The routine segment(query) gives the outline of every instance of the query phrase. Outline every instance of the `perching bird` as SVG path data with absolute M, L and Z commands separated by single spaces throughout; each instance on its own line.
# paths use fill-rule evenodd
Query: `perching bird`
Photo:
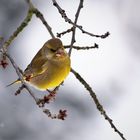
M 46 90 L 50 88 L 53 88 L 57 86 L 66 78 L 70 71 L 70 58 L 66 51 L 65 50 L 62 43 L 60 39 L 55 38 L 47 41 L 44 45 L 38 52 L 34 57 L 31 62 L 27 67 L 24 72 L 24 77 L 25 81 L 29 83 L 37 88 L 41 90 Z M 19 79 L 14 82 L 9 85 L 20 82 L 20 80 Z

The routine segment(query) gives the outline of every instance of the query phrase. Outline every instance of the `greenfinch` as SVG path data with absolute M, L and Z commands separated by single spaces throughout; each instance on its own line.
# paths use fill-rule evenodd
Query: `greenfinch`
M 23 74 L 24 76 L 24 80 L 34 86 L 40 90 L 45 90 L 56 87 L 57 86 L 62 83 L 69 73 L 70 71 L 70 58 L 68 54 L 65 50 L 63 45 L 60 39 L 56 38 L 55 38 L 47 41 L 43 46 L 37 53 L 34 57 L 29 65 L 28 65 Z M 17 83 L 20 81 L 19 79 L 9 85 Z

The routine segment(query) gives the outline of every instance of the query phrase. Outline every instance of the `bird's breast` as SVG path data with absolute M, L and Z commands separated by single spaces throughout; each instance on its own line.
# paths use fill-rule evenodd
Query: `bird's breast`
M 49 61 L 51 62 L 48 62 L 47 70 L 43 73 L 37 76 L 32 78 L 30 82 L 33 85 L 40 89 L 45 90 L 51 88 L 53 88 L 57 86 L 66 78 L 70 71 L 70 60 L 68 56 L 67 58 L 63 60 L 56 62 L 58 61 L 53 62 Z

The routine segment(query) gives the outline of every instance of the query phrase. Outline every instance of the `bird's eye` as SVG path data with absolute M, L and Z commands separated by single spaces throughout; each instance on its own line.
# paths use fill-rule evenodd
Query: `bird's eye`
M 53 52 L 57 51 L 53 49 L 49 49 Z

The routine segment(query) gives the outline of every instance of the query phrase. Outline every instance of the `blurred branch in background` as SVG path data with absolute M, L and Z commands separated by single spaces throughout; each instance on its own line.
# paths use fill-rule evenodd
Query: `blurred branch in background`
M 18 35 L 28 24 L 31 20 L 34 13 L 39 19 L 40 19 L 47 29 L 49 33 L 52 38 L 55 38 L 54 33 L 53 35 L 52 29 L 44 18 L 43 14 L 36 8 L 35 8 L 30 0 L 26 0 L 29 5 L 29 9 L 26 17 L 21 24 L 16 30 L 9 38 L 8 40 L 4 42 L 0 51 L 2 54 L 2 58 L 0 65 L 2 65 L 5 69 L 8 64 L 6 60 L 6 58 L 8 58 L 15 70 L 18 76 L 20 81 L 21 81 L 21 85 L 15 94 L 17 95 L 18 94 L 25 88 L 31 96 L 35 101 L 38 106 L 43 108 L 43 112 L 49 117 L 53 119 L 59 119 L 64 120 L 67 115 L 66 112 L 66 110 L 61 110 L 60 108 L 58 115 L 54 114 L 51 113 L 49 109 L 44 109 L 44 105 L 54 99 L 56 94 L 56 90 L 48 93 L 50 94 L 46 96 L 45 95 L 43 99 L 36 98 L 34 94 L 30 89 L 24 80 L 22 70 L 18 67 L 13 59 L 7 51 L 8 48 L 12 42 Z M 93 37 L 98 37 L 103 39 L 109 36 L 110 33 L 108 32 L 102 35 L 96 35 L 89 32 L 85 31 L 81 25 L 77 25 L 77 21 L 80 14 L 81 7 L 82 9 L 84 0 L 80 0 L 79 5 L 77 9 L 77 11 L 75 15 L 75 19 L 73 23 L 72 20 L 68 18 L 65 12 L 66 11 L 62 9 L 56 1 L 57 0 L 52 0 L 53 4 L 58 10 L 62 17 L 63 18 L 65 19 L 65 22 L 67 22 L 72 25 L 73 25 L 73 27 L 64 31 L 60 33 L 57 33 L 57 37 L 61 37 L 61 35 L 65 35 L 67 33 L 72 32 L 72 36 L 70 45 L 66 45 L 65 48 L 70 48 L 69 53 L 70 56 L 73 48 L 79 50 L 86 50 L 96 48 L 98 48 L 98 44 L 95 43 L 94 46 L 89 47 L 87 46 L 83 47 L 77 46 L 73 46 L 73 45 L 76 41 L 75 37 L 76 33 L 76 28 L 80 29 L 82 32 Z M 99 111 L 109 123 L 116 133 L 118 133 L 120 137 L 124 140 L 126 140 L 123 135 L 116 127 L 113 123 L 112 119 L 106 114 L 106 112 L 103 107 L 100 103 L 95 93 L 89 85 L 81 76 L 81 75 L 72 68 L 71 67 L 71 71 L 75 76 L 87 90 L 90 94 L 95 103 L 97 108 Z M 1 41 L 3 39 L 1 38 L 0 38 Z

